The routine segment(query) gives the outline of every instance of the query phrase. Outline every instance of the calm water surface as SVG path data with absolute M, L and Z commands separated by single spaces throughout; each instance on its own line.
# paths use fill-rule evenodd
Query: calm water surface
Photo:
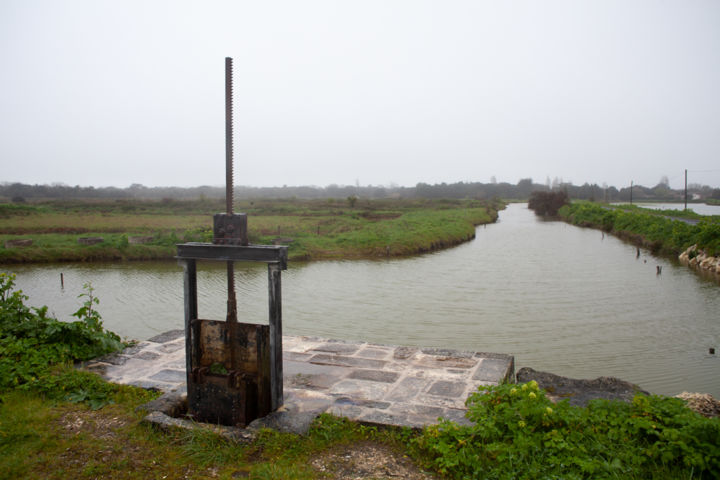
M 720 205 L 712 205 L 697 203 L 688 203 L 688 210 L 691 210 L 701 215 L 720 215 Z M 667 210 L 683 210 L 685 206 L 684 203 L 638 203 L 637 206 L 650 209 Z
M 523 204 L 513 204 L 501 213 L 497 224 L 477 228 L 477 239 L 453 249 L 412 258 L 371 261 L 292 262 L 283 275 L 283 332 L 393 344 L 431 346 L 515 354 L 518 367 L 527 366 L 573 377 L 616 376 L 639 384 L 654 393 L 675 394 L 684 390 L 706 392 L 720 397 L 720 355 L 709 355 L 709 347 L 720 347 L 720 286 L 669 259 L 655 257 L 643 251 L 637 259 L 635 247 L 594 230 L 538 220 Z M 83 282 L 91 282 L 101 302 L 99 307 L 106 327 L 128 337 L 143 339 L 166 330 L 183 327 L 182 270 L 173 262 L 90 264 L 12 267 L 19 285 L 35 305 L 48 305 L 58 318 L 65 319 L 80 306 Z M 236 268 L 240 321 L 263 323 L 267 321 L 267 270 L 265 265 L 238 264 Z M 225 319 L 225 287 L 224 264 L 198 264 L 199 310 L 201 318 Z M 662 275 L 655 275 L 657 265 L 663 266 Z M 60 272 L 65 276 L 64 289 L 60 285 Z

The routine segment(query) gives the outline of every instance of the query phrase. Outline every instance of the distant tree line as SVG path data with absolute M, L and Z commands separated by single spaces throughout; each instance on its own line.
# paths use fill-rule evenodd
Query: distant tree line
M 524 178 L 513 184 L 503 182 L 497 183 L 464 182 L 435 184 L 419 183 L 413 187 L 389 186 L 349 186 L 345 185 L 261 187 L 235 186 L 235 198 L 346 198 L 350 197 L 369 198 L 463 198 L 490 199 L 494 198 L 528 200 L 533 191 L 562 191 L 571 199 L 580 199 L 601 202 L 630 202 L 631 187 L 620 188 L 587 184 L 578 186 L 560 181 L 547 181 L 543 184 L 534 183 L 531 178 Z M 18 202 L 51 199 L 209 199 L 224 198 L 225 188 L 220 186 L 176 187 L 147 187 L 140 184 L 133 184 L 125 188 L 112 187 L 70 186 L 64 184 L 34 185 L 7 182 L 0 184 L 0 196 L 6 201 Z M 685 191 L 671 189 L 666 181 L 662 181 L 653 187 L 632 186 L 632 201 L 683 201 Z M 694 184 L 688 187 L 689 199 L 720 199 L 720 189 Z

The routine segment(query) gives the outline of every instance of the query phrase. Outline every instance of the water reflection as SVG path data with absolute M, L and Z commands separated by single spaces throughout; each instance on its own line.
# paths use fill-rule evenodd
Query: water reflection
M 435 346 L 515 354 L 518 364 L 576 377 L 619 376 L 658 393 L 674 394 L 686 389 L 720 395 L 720 356 L 709 356 L 708 348 L 720 344 L 720 288 L 671 260 L 655 257 L 644 251 L 637 259 L 635 248 L 598 231 L 578 228 L 564 223 L 539 221 L 522 205 L 517 204 L 501 212 L 499 223 L 478 228 L 476 240 L 455 248 L 413 258 L 367 261 L 292 262 L 283 276 L 283 332 L 396 344 Z M 82 282 L 92 281 L 101 300 L 100 310 L 107 326 L 125 336 L 143 338 L 173 328 L 182 328 L 182 270 L 173 262 L 108 265 L 65 265 L 17 267 L 18 282 L 35 304 L 49 304 L 61 319 L 78 308 Z M 236 266 L 239 317 L 242 321 L 267 322 L 267 271 L 264 265 L 240 264 Z M 198 267 L 199 314 L 203 318 L 225 319 L 225 287 L 224 264 L 205 263 Z M 65 290 L 60 289 L 59 272 L 65 273 Z M 656 265 L 664 267 L 662 275 L 656 275 Z

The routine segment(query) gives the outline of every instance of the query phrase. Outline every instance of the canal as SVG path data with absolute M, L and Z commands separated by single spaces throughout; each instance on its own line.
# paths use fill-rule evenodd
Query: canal
M 574 377 L 616 376 L 638 384 L 654 393 L 673 395 L 685 390 L 710 393 L 720 398 L 720 355 L 710 355 L 709 348 L 720 345 L 720 285 L 702 278 L 672 259 L 654 256 L 643 250 L 638 258 L 635 247 L 595 230 L 583 229 L 560 222 L 539 220 L 522 204 L 510 204 L 495 224 L 478 227 L 475 240 L 454 248 L 411 258 L 352 261 L 291 262 L 283 277 L 283 333 L 392 344 L 429 346 L 513 354 L 519 367 L 526 366 Z M 48 305 L 57 318 L 65 320 L 80 306 L 84 282 L 91 282 L 100 301 L 99 309 L 106 327 L 128 338 L 145 339 L 157 333 L 183 327 L 182 271 L 173 261 L 108 264 L 69 264 L 12 266 L 4 268 L 17 274 L 17 283 L 34 305 Z M 237 264 L 236 269 L 240 321 L 267 323 L 267 271 L 265 265 Z M 224 264 L 198 264 L 199 310 L 201 318 L 224 319 L 226 294 Z

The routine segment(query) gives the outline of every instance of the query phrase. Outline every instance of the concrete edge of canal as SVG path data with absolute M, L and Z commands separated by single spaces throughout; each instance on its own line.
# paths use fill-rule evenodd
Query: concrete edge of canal
M 259 427 L 269 427 L 281 431 L 306 432 L 313 419 L 322 413 L 329 413 L 366 424 L 417 428 L 436 423 L 441 418 L 467 424 L 465 399 L 479 387 L 515 381 L 515 361 L 512 355 L 431 348 L 385 345 L 363 342 L 353 342 L 303 336 L 283 336 L 284 404 L 279 410 L 252 422 L 248 429 L 212 426 L 221 433 L 237 440 L 248 440 Z M 174 416 L 180 409 L 187 391 L 185 365 L 185 339 L 183 330 L 172 330 L 118 352 L 84 363 L 81 368 L 98 373 L 108 381 L 163 391 L 164 395 L 146 407 L 150 412 L 145 420 L 162 427 L 171 426 L 194 428 L 197 424 Z

